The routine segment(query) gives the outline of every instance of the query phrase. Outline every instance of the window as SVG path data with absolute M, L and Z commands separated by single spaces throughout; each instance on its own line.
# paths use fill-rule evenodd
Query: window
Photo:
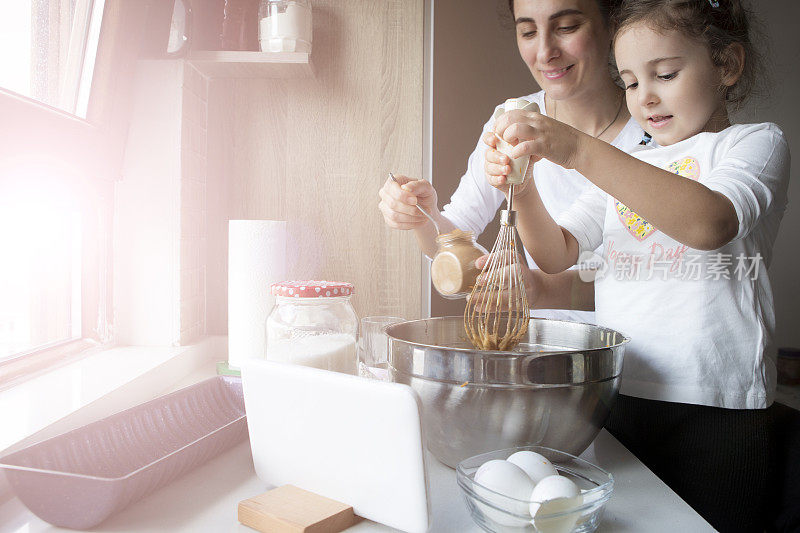
M 0 388 L 9 380 L 31 370 L 32 355 L 50 354 L 39 359 L 39 368 L 64 355 L 108 339 L 108 251 L 110 243 L 112 187 L 107 165 L 108 129 L 86 120 L 104 9 L 104 0 L 17 0 L 0 2 L 0 143 Z M 25 359 L 24 372 L 18 363 Z
M 0 86 L 12 91 L 85 118 L 94 66 L 104 0 L 14 0 L 0 3 L 0 48 L 3 54 L 0 71 Z

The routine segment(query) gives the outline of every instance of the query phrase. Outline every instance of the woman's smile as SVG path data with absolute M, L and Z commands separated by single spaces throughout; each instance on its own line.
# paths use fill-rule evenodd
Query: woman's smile
M 570 70 L 571 70 L 574 65 L 570 65 L 559 69 L 554 69 L 546 70 L 540 69 L 544 77 L 550 80 L 558 79 L 564 76 Z

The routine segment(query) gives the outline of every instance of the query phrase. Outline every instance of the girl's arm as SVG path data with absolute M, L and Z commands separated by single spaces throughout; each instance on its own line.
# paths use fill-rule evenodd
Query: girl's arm
M 531 174 L 534 161 L 533 157 L 523 184 L 515 186 L 514 205 L 517 215 L 516 226 L 524 247 L 530 254 L 537 266 L 546 273 L 555 274 L 566 270 L 577 261 L 579 250 L 578 244 L 572 235 L 557 224 L 544 206 Z M 508 196 L 509 188 L 505 183 L 507 174 L 510 170 L 508 157 L 497 150 L 494 135 L 490 131 L 482 138 L 488 146 L 485 155 L 485 170 L 489 183 L 502 191 Z
M 537 266 L 547 274 L 556 274 L 566 270 L 577 262 L 579 251 L 578 243 L 572 235 L 557 224 L 545 207 L 535 186 L 530 186 L 523 195 L 514 197 L 517 214 L 517 227 L 523 246 L 527 249 Z
M 515 145 L 513 157 L 532 154 L 532 161 L 545 158 L 566 168 L 575 169 L 596 185 L 640 215 L 668 236 L 695 249 L 714 250 L 730 242 L 737 234 L 738 220 L 734 207 L 725 196 L 698 183 L 643 162 L 608 144 L 552 119 L 537 113 L 513 111 L 502 115 L 495 124 L 495 131 L 510 143 Z
M 576 152 L 574 168 L 612 196 L 636 212 L 664 233 L 681 243 L 698 250 L 715 250 L 729 243 L 737 234 L 739 223 L 733 204 L 723 195 L 697 182 L 646 163 L 606 143 L 581 133 Z

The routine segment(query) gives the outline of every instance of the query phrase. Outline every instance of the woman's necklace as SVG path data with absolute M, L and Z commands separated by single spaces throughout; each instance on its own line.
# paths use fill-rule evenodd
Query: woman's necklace
M 601 131 L 596 135 L 593 136 L 596 138 L 598 138 L 603 134 L 615 123 L 618 118 L 620 114 L 624 98 L 621 94 L 619 104 L 615 115 L 611 122 Z M 553 104 L 553 114 L 552 118 L 556 121 L 557 101 L 552 100 Z

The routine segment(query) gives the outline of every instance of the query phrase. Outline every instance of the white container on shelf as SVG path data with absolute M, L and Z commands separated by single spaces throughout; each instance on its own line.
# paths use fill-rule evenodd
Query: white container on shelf
M 259 6 L 259 38 L 261 50 L 265 52 L 311 52 L 312 34 L 312 12 L 309 0 L 261 0 Z

